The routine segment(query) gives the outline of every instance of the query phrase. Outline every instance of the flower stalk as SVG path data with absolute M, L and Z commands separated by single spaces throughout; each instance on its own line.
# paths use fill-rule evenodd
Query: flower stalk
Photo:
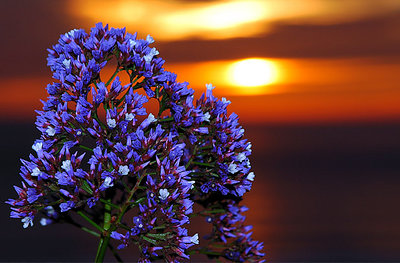
M 111 225 L 111 207 L 109 204 L 105 204 L 104 220 L 104 224 L 102 234 L 100 238 L 98 249 L 96 255 L 95 262 L 98 263 L 102 263 L 104 260 L 104 258 L 106 251 L 109 246 L 110 237 L 111 233 L 110 231 Z
M 36 124 L 41 134 L 31 147 L 34 152 L 21 166 L 22 187 L 15 186 L 17 198 L 6 201 L 11 207 L 11 218 L 20 218 L 24 228 L 31 226 L 38 217 L 42 226 L 60 222 L 67 222 L 100 239 L 94 262 L 103 262 L 109 248 L 118 262 L 123 262 L 112 244 L 116 242 L 118 250 L 137 245 L 140 251 L 139 262 L 149 262 L 160 259 L 169 262 L 188 262 L 191 254 L 200 253 L 217 260 L 222 259 L 238 262 L 263 262 L 262 243 L 252 239 L 251 226 L 245 225 L 243 213 L 248 209 L 239 204 L 244 194 L 250 190 L 255 177 L 250 165 L 251 144 L 244 137 L 244 129 L 238 124 L 238 115 L 226 112 L 230 101 L 214 97 L 212 84 L 206 84 L 206 92 L 194 102 L 194 90 L 176 80 L 176 75 L 163 69 L 164 61 L 155 47 L 150 47 L 154 40 L 150 35 L 142 40 L 122 29 L 109 28 L 99 23 L 88 33 L 83 30 L 73 30 L 61 36 L 59 42 L 49 50 L 48 63 L 53 73 L 54 82 L 47 86 L 48 97 L 38 114 Z M 204 239 L 190 232 L 188 226 L 195 216 L 201 216 L 209 226 L 210 232 Z M 114 59 L 118 64 L 111 77 L 104 83 L 99 75 Z M 152 99 L 158 101 L 158 108 L 153 112 L 147 112 L 146 105 Z M 71 213 L 77 213 L 85 222 L 85 226 L 71 220 Z M 129 77 L 129 83 L 123 83 L 119 75 L 126 71 Z M 201 211 L 193 212 L 196 203 Z

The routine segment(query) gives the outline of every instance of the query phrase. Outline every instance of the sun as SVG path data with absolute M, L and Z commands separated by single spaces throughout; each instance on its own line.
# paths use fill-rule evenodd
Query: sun
M 269 85 L 277 81 L 277 69 L 274 63 L 266 59 L 256 58 L 249 58 L 233 63 L 230 68 L 228 76 L 231 83 L 236 86 L 245 87 L 257 87 Z

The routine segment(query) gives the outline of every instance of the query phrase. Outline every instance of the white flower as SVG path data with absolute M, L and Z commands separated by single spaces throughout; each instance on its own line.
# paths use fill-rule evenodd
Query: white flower
M 46 133 L 50 136 L 54 136 L 56 131 L 55 130 L 53 127 L 49 126 L 48 127 L 46 131 Z
M 193 189 L 194 187 L 195 181 L 189 181 L 187 182 L 191 184 L 191 188 L 189 189 Z
M 149 113 L 148 118 L 147 118 L 150 124 L 151 123 L 156 121 L 156 119 L 152 113 Z
M 67 38 L 69 36 L 74 37 L 76 31 L 77 33 L 78 29 L 74 29 L 72 30 L 71 30 L 67 33 L 65 35 Z
M 203 121 L 209 122 L 210 120 L 211 115 L 209 114 L 211 113 L 207 112 L 205 113 L 204 113 L 203 117 Z
M 253 144 L 249 143 L 246 149 L 247 151 L 252 152 L 251 147 L 253 146 L 251 145 Z
M 43 227 L 44 226 L 49 225 L 49 220 L 45 218 L 41 218 L 40 223 Z
M 160 189 L 159 192 L 160 195 L 159 196 L 160 199 L 163 200 L 167 199 L 167 198 L 169 195 L 169 193 L 167 189 Z
M 127 175 L 129 172 L 130 171 L 128 166 L 127 165 L 123 165 L 119 167 L 119 173 L 122 175 Z
M 246 158 L 246 157 L 245 153 L 242 152 L 238 154 L 237 159 L 240 163 L 241 162 L 245 160 Z
M 232 163 L 231 163 L 228 168 L 228 172 L 229 172 L 233 174 L 237 172 L 238 171 L 237 166 L 236 164 Z
M 251 172 L 247 175 L 246 179 L 250 181 L 254 181 L 255 176 L 254 172 Z
M 32 147 L 32 149 L 36 151 L 37 152 L 41 150 L 42 150 L 42 146 L 43 146 L 42 142 L 39 142 L 35 143 Z
M 157 120 L 151 112 L 145 120 L 142 120 L 144 121 L 140 124 L 140 128 L 144 129 L 148 127 L 151 123 L 156 122 Z
M 116 127 L 116 123 L 115 119 L 107 119 L 107 125 L 111 128 L 115 128 Z
M 145 61 L 149 63 L 153 58 L 154 56 L 159 54 L 159 50 L 158 52 L 156 48 L 152 48 L 148 54 L 143 57 Z
M 112 178 L 110 177 L 106 177 L 103 183 L 103 187 L 105 188 L 109 188 L 109 187 L 113 186 Z
M 147 35 L 146 40 L 149 44 L 154 43 L 154 41 L 153 37 L 150 36 L 152 35 Z
M 71 168 L 71 162 L 70 160 L 66 160 L 62 162 L 62 164 L 61 168 L 68 172 Z
M 132 50 L 136 44 L 136 41 L 135 41 L 131 39 L 129 40 L 129 44 L 131 48 Z
M 24 223 L 23 226 L 23 228 L 27 228 L 29 225 L 33 226 L 33 222 L 31 217 L 26 217 L 22 219 L 21 222 Z
M 199 244 L 198 235 L 197 233 L 191 237 L 190 240 L 191 242 L 195 244 Z
M 222 97 L 221 102 L 222 100 L 223 104 L 230 104 L 231 102 L 224 97 Z
M 46 212 L 48 216 L 55 216 L 57 215 L 56 212 L 52 206 L 49 206 L 45 207 Z
M 130 121 L 134 119 L 134 114 L 132 113 L 126 113 L 125 115 L 125 119 L 128 121 Z
M 70 67 L 71 60 L 67 59 L 64 59 L 63 62 L 62 62 L 66 69 L 69 69 Z
M 213 90 L 215 87 L 212 86 L 212 84 L 206 84 L 207 91 L 208 90 Z
M 37 176 L 40 175 L 41 171 L 37 168 L 39 167 L 35 167 L 32 171 L 31 175 L 33 176 Z

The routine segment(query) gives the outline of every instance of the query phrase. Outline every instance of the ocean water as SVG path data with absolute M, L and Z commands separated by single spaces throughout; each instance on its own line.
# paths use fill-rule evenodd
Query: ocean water
M 243 203 L 251 209 L 246 214 L 248 223 L 254 226 L 253 237 L 264 242 L 267 259 L 274 262 L 347 261 L 400 261 L 400 186 L 400 122 L 396 123 L 327 125 L 245 125 L 246 137 L 253 143 L 253 153 L 251 160 L 256 177 L 252 191 L 246 194 Z M 92 261 L 97 248 L 97 240 L 67 225 L 58 225 L 42 227 L 37 223 L 34 228 L 24 230 L 18 220 L 8 218 L 9 207 L 3 203 L 0 206 L 2 233 L 0 237 L 0 261 Z M 33 140 L 39 135 L 32 124 L 18 123 L 2 123 L 0 127 L 0 149 L 2 178 L 0 196 L 1 202 L 15 195 L 12 185 L 18 184 L 19 158 L 28 157 Z M 127 250 L 122 253 L 124 259 L 134 261 L 135 250 Z

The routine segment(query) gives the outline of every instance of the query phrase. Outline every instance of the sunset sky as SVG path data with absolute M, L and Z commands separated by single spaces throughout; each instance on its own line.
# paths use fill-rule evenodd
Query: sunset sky
M 43 106 L 39 100 L 47 97 L 45 87 L 52 82 L 50 70 L 46 66 L 47 49 L 56 43 L 60 35 L 75 28 L 91 29 L 98 21 L 113 27 L 125 27 L 129 33 L 138 32 L 139 37 L 153 36 L 161 57 L 166 60 L 165 69 L 177 73 L 179 81 L 188 81 L 198 97 L 205 89 L 205 84 L 212 83 L 216 88 L 213 93 L 232 101 L 228 111 L 237 113 L 246 131 L 245 136 L 254 144 L 251 159 L 256 178 L 253 189 L 243 199 L 250 208 L 246 220 L 254 226 L 254 238 L 264 242 L 268 259 L 281 262 L 342 261 L 400 261 L 400 212 L 398 208 L 400 176 L 400 0 L 394 0 L 164 0 L 146 0 L 139 1 L 115 0 L 1 0 L 0 7 L 0 156 L 4 178 L 0 187 L 0 202 L 14 196 L 12 184 L 19 184 L 18 171 L 21 157 L 25 158 L 30 154 L 32 142 L 40 135 L 34 127 L 35 111 Z M 8 219 L 9 207 L 0 206 L 0 225 L 7 226 L 0 240 L 0 261 L 91 261 L 96 241 L 64 225 L 24 231 L 19 221 Z M 132 261 L 135 256 L 126 251 L 122 254 Z
M 400 120 L 400 87 L 400 2 L 396 0 L 351 0 L 347 1 L 319 0 L 302 1 L 298 0 L 220 1 L 73 1 L 9 1 L 2 4 L 17 12 L 7 12 L 7 7 L 1 10 L 1 48 L 3 55 L 0 71 L 0 82 L 3 93 L 0 99 L 1 119 L 17 119 L 34 118 L 33 109 L 40 107 L 39 99 L 46 96 L 44 88 L 51 80 L 49 71 L 46 67 L 46 49 L 55 44 L 60 34 L 75 28 L 89 29 L 97 22 L 107 23 L 112 27 L 126 27 L 128 32 L 138 32 L 141 38 L 149 34 L 154 37 L 161 56 L 167 61 L 166 68 L 178 74 L 178 80 L 188 81 L 198 94 L 204 91 L 206 82 L 217 86 L 216 94 L 234 101 L 230 109 L 240 115 L 243 122 L 258 123 L 368 122 Z M 241 61 L 246 63 L 239 67 Z

